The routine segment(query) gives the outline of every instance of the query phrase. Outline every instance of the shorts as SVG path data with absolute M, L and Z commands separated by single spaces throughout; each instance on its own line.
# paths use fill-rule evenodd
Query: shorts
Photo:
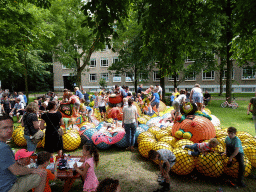
M 155 105 L 158 110 L 159 106 L 159 103 L 154 101 L 151 103 L 152 109 Z
M 32 189 L 37 187 L 40 183 L 41 181 L 41 177 L 37 174 L 31 174 L 23 176 L 22 176 L 18 178 L 12 187 L 9 191 L 10 192 L 24 191 L 28 191 Z
M 99 106 L 99 109 L 100 113 L 103 112 L 105 113 L 106 111 L 106 107 L 104 106 Z
M 194 98 L 193 96 L 193 103 L 203 103 L 203 97 L 199 96 L 195 96 Z

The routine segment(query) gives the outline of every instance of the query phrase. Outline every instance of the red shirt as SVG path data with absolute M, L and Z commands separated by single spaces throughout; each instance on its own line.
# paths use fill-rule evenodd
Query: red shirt
M 44 169 L 47 171 L 47 175 L 45 187 L 44 192 L 51 192 L 51 189 L 49 184 L 49 180 L 51 180 L 55 179 L 55 176 L 50 170 L 43 168 Z M 36 191 L 34 190 L 36 189 L 32 189 L 32 192 Z

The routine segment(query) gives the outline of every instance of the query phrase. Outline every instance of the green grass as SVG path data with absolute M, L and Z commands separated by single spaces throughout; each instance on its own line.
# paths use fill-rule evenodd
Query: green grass
M 157 175 L 159 172 L 158 166 L 147 159 L 142 157 L 138 152 L 128 152 L 112 145 L 108 150 L 99 150 L 100 156 L 100 161 L 99 166 L 95 169 L 98 179 L 101 180 L 107 177 L 110 177 L 115 179 L 119 179 L 122 190 L 122 192 L 149 192 L 159 188 L 157 181 Z M 239 105 L 238 109 L 226 108 L 221 108 L 220 105 L 225 99 L 220 97 L 215 96 L 207 107 L 211 110 L 212 114 L 218 117 L 221 123 L 221 127 L 235 126 L 240 131 L 246 131 L 254 135 L 255 135 L 254 126 L 251 116 L 246 114 L 249 100 L 249 97 L 239 97 L 236 101 Z M 230 187 L 223 181 L 224 175 L 219 178 L 214 178 L 199 176 L 197 180 L 192 180 L 191 175 L 181 176 L 172 173 L 171 177 L 172 181 L 171 185 L 172 191 L 190 191 L 211 192 L 217 191 L 220 186 L 225 192 L 230 192 L 235 191 L 235 189 Z M 255 191 L 256 187 L 255 179 L 250 176 L 244 179 L 247 186 L 247 188 L 237 190 L 238 191 Z M 55 185 L 51 186 L 53 192 L 62 192 L 63 190 L 64 181 L 57 180 Z M 83 184 L 81 180 L 76 180 L 71 190 L 73 192 L 82 191 Z M 65 152 L 73 155 L 82 155 L 82 149 L 81 147 L 72 152 Z M 12 141 L 11 146 L 14 148 L 18 148 Z M 253 170 L 251 175 L 256 174 L 256 169 Z M 37 151 L 43 150 L 42 148 Z

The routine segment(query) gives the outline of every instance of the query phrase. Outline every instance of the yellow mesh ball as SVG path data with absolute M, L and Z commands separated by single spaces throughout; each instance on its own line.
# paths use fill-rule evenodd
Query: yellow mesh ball
M 218 153 L 223 153 L 225 150 L 225 148 L 220 144 L 218 145 L 214 148 L 212 148 L 212 150 Z
M 146 124 L 146 123 L 148 120 L 144 117 L 139 117 L 138 120 L 138 122 L 142 124 Z
M 253 138 L 253 136 L 247 132 L 239 131 L 236 133 L 237 138 L 238 136 L 241 141 L 248 138 Z
M 185 145 L 192 145 L 195 143 L 187 139 L 180 139 L 182 140 L 177 141 L 175 145 L 175 148 L 180 148 Z
M 197 158 L 196 163 L 196 168 L 198 171 L 199 172 L 206 176 L 214 177 L 218 177 L 223 173 L 224 169 L 223 157 L 217 153 L 210 152 L 205 155 L 200 154 Z
M 238 176 L 239 164 L 236 159 L 237 158 L 233 158 L 232 160 L 232 164 L 231 167 L 227 167 L 227 163 L 229 158 L 227 156 L 224 160 L 224 173 L 235 178 L 239 177 Z M 244 157 L 244 164 L 245 168 L 244 177 L 247 177 L 251 172 L 252 167 L 251 163 L 248 158 L 247 158 L 245 154 Z
M 147 121 L 151 119 L 152 118 L 148 115 L 145 115 L 143 116 Z
M 218 130 L 216 131 L 216 135 L 217 139 L 219 137 L 227 137 L 228 135 L 228 133 L 222 130 Z
M 13 135 L 13 139 L 15 144 L 19 146 L 23 147 L 27 145 L 26 141 L 24 137 L 24 129 L 21 128 L 19 129 L 15 132 L 15 135 Z
M 172 126 L 169 126 L 164 129 L 167 130 L 171 135 L 172 131 Z
M 183 135 L 183 138 L 186 139 L 190 140 L 192 136 L 193 135 L 189 132 L 185 132 Z
M 194 157 L 190 155 L 189 156 L 187 151 L 182 149 L 183 148 L 175 148 L 173 151 L 173 152 L 176 157 L 176 161 L 174 165 L 171 169 L 171 171 L 179 175 L 186 175 L 192 172 L 195 166 Z
M 144 157 L 148 158 L 148 152 L 153 149 L 153 147 L 156 142 L 157 141 L 153 138 L 149 137 L 142 139 L 138 145 L 138 149 L 140 154 Z
M 245 144 L 246 145 L 251 145 L 256 147 L 256 139 L 254 138 L 248 138 L 241 140 L 241 141 L 243 145 Z
M 256 146 L 250 145 L 243 145 L 244 154 L 245 154 L 247 158 L 251 161 L 252 166 L 256 168 Z
M 158 132 L 161 130 L 159 127 L 154 126 L 154 127 L 149 128 L 148 131 L 150 132 L 155 136 L 157 133 Z
M 175 133 L 175 137 L 179 139 L 183 137 L 183 132 L 181 131 L 176 131 Z
M 14 138 L 18 131 L 19 132 L 21 130 L 25 131 L 24 130 L 24 127 L 20 126 L 17 126 L 14 130 L 12 134 L 12 138 Z
M 45 143 L 45 130 L 46 129 L 42 130 L 44 133 L 44 138 L 40 141 L 38 142 L 37 147 L 38 148 L 44 147 Z
M 139 144 L 142 139 L 149 137 L 155 139 L 155 137 L 151 132 L 147 131 L 140 133 L 137 139 L 137 143 Z
M 162 137 L 159 141 L 161 142 L 165 142 L 172 146 L 174 148 L 176 144 L 177 140 L 175 137 L 171 136 L 166 136 Z
M 113 123 L 113 118 L 110 118 L 108 119 L 107 120 L 108 123 Z
M 163 137 L 166 136 L 170 135 L 170 133 L 166 130 L 161 130 L 157 132 L 156 135 L 156 139 L 159 140 Z
M 63 140 L 63 147 L 64 149 L 69 151 L 77 149 L 80 145 L 81 141 L 81 139 L 80 135 L 75 132 L 76 131 L 71 130 L 69 131 L 68 131 L 62 136 Z
M 210 109 L 206 108 L 204 108 L 205 112 L 209 115 L 211 115 L 211 113 Z
M 160 149 L 167 149 L 171 151 L 173 150 L 172 146 L 165 142 L 158 142 L 156 143 L 155 143 L 152 150 L 155 150 L 156 151 Z M 159 160 L 155 160 L 153 161 L 157 164 L 159 164 Z
M 222 136 L 224 137 L 218 137 L 217 140 L 219 141 L 223 148 L 226 148 L 226 146 L 225 142 L 226 136 Z

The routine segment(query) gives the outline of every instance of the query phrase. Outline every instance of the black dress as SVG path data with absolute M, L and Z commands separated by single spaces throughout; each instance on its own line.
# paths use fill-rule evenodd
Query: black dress
M 63 143 L 62 136 L 59 136 L 58 131 L 57 131 L 60 126 L 60 121 L 62 117 L 61 113 L 58 111 L 55 113 L 48 113 L 42 114 L 41 118 L 46 122 L 45 142 L 45 145 L 44 150 L 51 153 L 56 152 L 63 149 Z

